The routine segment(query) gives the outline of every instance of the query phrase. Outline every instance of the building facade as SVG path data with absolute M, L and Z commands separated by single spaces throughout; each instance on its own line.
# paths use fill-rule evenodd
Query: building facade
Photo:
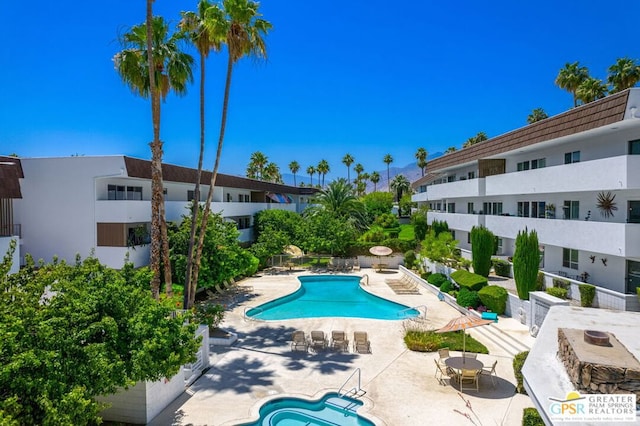
M 640 89 L 629 89 L 430 161 L 427 166 L 428 174 L 411 185 L 415 191 L 413 201 L 429 207 L 428 222 L 446 221 L 463 250 L 471 250 L 470 231 L 475 226 L 485 226 L 499 238 L 498 255 L 511 256 L 515 249 L 515 239 L 519 231 L 526 229 L 537 231 L 542 256 L 541 269 L 555 275 L 593 284 L 619 293 L 634 294 L 640 285 Z
M 120 269 L 126 256 L 137 266 L 149 264 L 148 232 L 151 220 L 151 163 L 145 160 L 118 155 L 49 158 L 26 158 L 14 159 L 22 173 L 19 180 L 21 197 L 13 200 L 12 207 L 13 222 L 20 224 L 21 233 L 20 244 L 21 253 L 30 253 L 36 261 L 42 259 L 48 262 L 55 256 L 72 263 L 78 253 L 83 259 L 93 253 L 103 264 Z M 221 214 L 225 220 L 234 221 L 240 230 L 240 242 L 252 241 L 253 215 L 259 211 L 267 209 L 283 209 L 300 213 L 315 190 L 265 182 L 218 173 L 213 193 L 212 212 Z M 163 171 L 166 217 L 167 221 L 179 221 L 188 214 L 196 179 L 197 170 L 163 163 Z M 208 195 L 211 173 L 202 172 L 201 201 Z

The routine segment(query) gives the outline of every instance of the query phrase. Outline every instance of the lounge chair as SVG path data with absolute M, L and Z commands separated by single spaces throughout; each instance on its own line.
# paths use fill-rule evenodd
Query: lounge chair
M 291 345 L 291 351 L 303 350 L 307 353 L 309 346 L 309 344 L 306 338 L 304 331 L 299 330 L 292 332 Z
M 479 389 L 478 381 L 478 377 L 480 373 L 480 370 L 470 370 L 462 369 L 459 376 L 460 390 L 474 390 L 478 391 Z M 476 386 L 466 387 L 464 386 L 465 383 L 469 383 Z
M 493 364 L 491 368 L 485 367 L 487 368 L 483 368 L 480 372 L 481 375 L 487 375 L 491 378 L 493 386 L 495 387 L 495 377 L 497 377 L 496 369 L 497 363 L 497 359 Z
M 360 331 L 354 331 L 354 337 L 353 348 L 355 352 L 362 353 L 371 353 L 371 347 L 369 339 L 368 341 L 368 336 L 366 332 Z
M 327 348 L 328 344 L 327 340 L 323 331 L 316 330 L 311 332 L 311 342 L 310 344 L 313 349 L 317 351 L 319 350 L 323 350 Z
M 445 367 L 444 369 L 440 363 L 435 359 L 434 358 L 434 362 L 436 366 L 436 368 L 434 376 L 442 386 L 447 384 L 443 381 L 446 379 L 451 379 L 453 377 L 449 371 Z
M 340 331 L 334 330 L 331 336 L 331 348 L 335 350 L 348 351 L 349 342 L 344 331 Z

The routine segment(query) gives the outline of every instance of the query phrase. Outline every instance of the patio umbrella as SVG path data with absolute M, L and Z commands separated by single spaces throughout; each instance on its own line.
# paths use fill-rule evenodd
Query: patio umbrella
M 384 246 L 374 246 L 369 249 L 369 252 L 374 255 L 378 257 L 378 264 L 381 265 L 380 260 L 380 256 L 386 256 L 390 255 L 393 251 L 391 248 Z M 382 268 L 380 265 L 380 272 Z
M 289 254 L 294 257 L 299 257 L 303 256 L 303 254 L 302 250 L 298 247 L 294 245 L 290 245 L 285 248 L 284 253 Z
M 464 315 L 450 321 L 444 326 L 435 331 L 438 333 L 442 333 L 463 330 L 463 364 L 464 362 L 464 355 L 466 351 L 466 329 L 475 327 L 482 326 L 492 323 L 492 321 L 488 320 L 482 319 L 473 315 Z

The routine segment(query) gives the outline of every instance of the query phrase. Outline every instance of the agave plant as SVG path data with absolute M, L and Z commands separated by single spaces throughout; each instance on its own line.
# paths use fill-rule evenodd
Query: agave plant
M 607 192 L 602 192 L 598 193 L 597 198 L 597 202 L 596 206 L 600 211 L 601 215 L 606 218 L 613 217 L 614 215 L 614 211 L 618 210 L 617 204 L 615 201 L 615 195 L 609 191 Z

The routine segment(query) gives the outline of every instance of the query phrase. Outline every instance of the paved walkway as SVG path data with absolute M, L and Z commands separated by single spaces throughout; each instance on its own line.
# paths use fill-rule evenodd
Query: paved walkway
M 151 425 L 234 425 L 257 418 L 258 409 L 266 401 L 276 396 L 293 395 L 307 398 L 318 397 L 328 391 L 336 391 L 357 367 L 361 369 L 364 406 L 357 411 L 381 426 L 412 426 L 418 424 L 456 424 L 512 425 L 521 423 L 522 409 L 533 405 L 527 396 L 516 394 L 511 355 L 503 346 L 481 336 L 477 336 L 489 349 L 490 355 L 479 355 L 478 359 L 489 365 L 498 359 L 495 389 L 488 377 L 481 377 L 480 391 L 459 391 L 451 385 L 441 386 L 434 377 L 436 353 L 409 352 L 403 342 L 404 322 L 348 318 L 320 318 L 259 322 L 245 320 L 243 314 L 245 309 L 294 291 L 299 284 L 296 278 L 300 273 L 258 277 L 243 280 L 239 285 L 254 287 L 241 301 L 231 306 L 222 327 L 239 334 L 238 342 L 229 348 L 215 347 L 212 354 L 212 367 L 179 398 L 154 419 Z M 368 331 L 373 354 L 336 353 L 329 351 L 317 353 L 294 353 L 290 351 L 289 338 L 295 329 L 329 331 L 336 329 L 345 330 L 351 340 L 355 330 Z M 411 306 L 426 305 L 428 309 L 427 322 L 429 327 L 438 328 L 460 314 L 453 308 L 440 300 L 428 290 L 421 289 L 421 295 L 397 295 L 384 282 L 384 278 L 400 278 L 399 272 L 379 273 L 364 268 L 359 274 L 368 274 L 370 281 L 367 290 L 377 295 Z M 497 327 L 505 333 L 515 333 L 517 339 L 528 334 L 525 327 L 514 320 L 501 318 L 499 322 L 486 327 Z

